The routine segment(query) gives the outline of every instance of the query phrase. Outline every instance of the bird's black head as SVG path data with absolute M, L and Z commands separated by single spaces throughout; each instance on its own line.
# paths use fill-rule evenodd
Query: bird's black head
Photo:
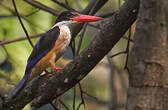
M 70 19 L 71 18 L 72 18 L 78 15 L 78 13 L 73 11 L 65 11 L 61 13 L 57 18 L 56 23 L 63 21 L 69 21 Z
M 68 21 L 81 22 L 91 22 L 98 21 L 102 19 L 101 17 L 92 16 L 80 14 L 80 13 L 73 11 L 65 11 L 61 13 L 57 18 L 56 23 L 64 21 Z

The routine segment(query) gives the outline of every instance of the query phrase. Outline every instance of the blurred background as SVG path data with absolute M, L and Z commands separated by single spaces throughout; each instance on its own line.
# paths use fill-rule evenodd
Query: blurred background
M 126 55 L 124 54 L 119 55 L 112 58 L 110 57 L 116 53 L 123 51 L 125 51 L 127 44 L 127 40 L 121 39 L 108 55 L 104 57 L 104 59 L 90 72 L 88 76 L 84 78 L 81 82 L 82 90 L 84 91 L 83 95 L 84 95 L 85 106 L 81 106 L 81 110 L 108 110 L 112 106 L 116 108 L 115 110 L 124 110 L 127 98 L 126 97 L 128 82 L 127 72 L 124 70 Z M 11 0 L 0 0 L 0 95 L 6 95 L 11 92 L 22 78 L 23 77 L 28 57 L 33 49 L 27 40 L 22 40 L 14 42 L 3 42 L 23 37 L 25 37 L 25 34 L 21 26 L 15 13 L 13 5 Z M 30 36 L 40 34 L 45 32 L 51 28 L 54 24 L 57 17 L 49 13 L 33 6 L 27 3 L 22 0 L 15 0 L 19 12 L 22 17 L 23 22 Z M 100 15 L 106 13 L 112 12 L 118 9 L 120 5 L 124 4 L 124 0 L 109 0 L 95 15 Z M 94 37 L 99 30 L 91 26 L 87 26 L 86 30 L 80 51 L 87 47 L 90 42 L 94 39 Z M 88 4 L 91 0 L 68 0 L 69 6 L 79 11 L 83 10 Z M 69 109 L 72 110 L 74 89 L 71 89 L 63 95 L 60 98 Z M 66 9 L 50 0 L 35 0 L 60 12 L 67 10 Z M 56 64 L 63 67 L 67 64 L 73 59 L 71 50 L 70 47 L 63 57 Z M 81 101 L 80 91 L 78 85 L 76 85 L 76 108 Z M 42 110 L 55 110 L 51 105 L 47 105 L 39 109 Z M 60 110 L 66 110 L 64 106 L 60 103 L 56 104 Z M 39 37 L 31 39 L 34 44 L 38 41 Z M 75 42 L 78 44 L 80 32 L 75 39 Z M 29 105 L 23 110 L 30 110 L 32 109 Z M 91 24 L 96 25 L 101 22 L 95 22 Z M 63 0 L 57 0 L 63 3 Z M 112 101 L 114 105 L 110 105 Z

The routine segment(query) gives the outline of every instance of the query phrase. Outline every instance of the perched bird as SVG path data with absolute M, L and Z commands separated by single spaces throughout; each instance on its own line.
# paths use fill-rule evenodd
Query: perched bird
M 59 70 L 64 68 L 56 67 L 55 65 L 55 61 L 57 61 L 65 51 L 71 40 L 71 34 L 69 26 L 74 23 L 87 22 L 92 22 L 97 21 L 103 19 L 100 17 L 92 16 L 80 14 L 80 13 L 72 11 L 63 11 L 58 17 L 56 21 L 56 23 L 49 31 L 44 34 L 36 44 L 31 54 L 28 59 L 24 77 L 13 92 L 12 94 L 12 98 L 16 97 L 26 84 L 28 82 L 34 78 L 35 77 L 39 75 L 49 67 L 51 67 L 55 70 Z

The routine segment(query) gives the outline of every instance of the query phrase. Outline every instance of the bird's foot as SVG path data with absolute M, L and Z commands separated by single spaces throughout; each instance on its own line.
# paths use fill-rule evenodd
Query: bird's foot
M 53 69 L 57 71 L 58 72 L 59 72 L 65 68 L 61 67 L 56 67 L 56 65 Z
M 61 67 L 54 67 L 53 69 L 57 71 L 63 70 L 65 68 Z

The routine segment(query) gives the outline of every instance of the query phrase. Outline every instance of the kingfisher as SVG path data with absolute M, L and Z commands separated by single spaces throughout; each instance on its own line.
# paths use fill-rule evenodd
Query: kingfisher
M 23 78 L 20 82 L 16 88 L 12 93 L 12 98 L 16 97 L 19 93 L 25 86 L 25 85 L 35 77 L 39 75 L 49 67 L 51 67 L 55 70 L 60 70 L 64 69 L 60 67 L 56 67 L 55 63 L 63 54 L 70 43 L 71 39 L 71 35 L 70 26 L 75 23 L 90 22 L 98 21 L 102 19 L 101 17 L 86 15 L 78 13 L 80 12 L 70 11 L 64 11 L 57 17 L 56 24 L 47 32 L 43 35 L 41 37 L 34 47 L 28 59 L 27 64 L 25 71 L 24 77 Z

